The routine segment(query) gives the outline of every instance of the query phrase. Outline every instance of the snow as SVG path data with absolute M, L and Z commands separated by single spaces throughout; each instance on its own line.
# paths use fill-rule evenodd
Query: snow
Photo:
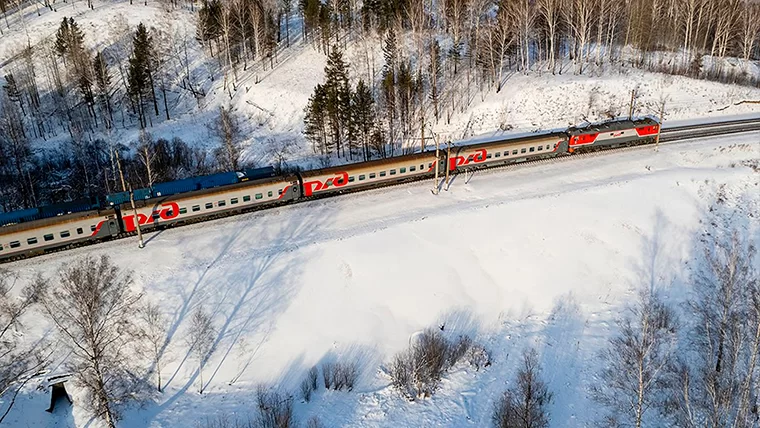
M 207 127 L 222 106 L 232 108 L 243 118 L 244 160 L 260 165 L 273 163 L 277 153 L 285 152 L 288 163 L 307 167 L 321 165 L 302 134 L 304 109 L 315 85 L 322 81 L 326 56 L 302 40 L 298 17 L 291 18 L 291 48 L 281 48 L 273 70 L 261 62 L 251 63 L 246 71 L 239 70 L 235 90 L 226 89 L 217 60 L 195 40 L 195 14 L 185 7 L 169 10 L 160 2 L 94 1 L 94 10 L 88 10 L 84 1 L 56 2 L 55 13 L 44 8 L 28 5 L 22 14 L 12 14 L 0 45 L 0 76 L 14 69 L 14 56 L 25 46 L 52 40 L 63 16 L 73 16 L 85 31 L 85 41 L 91 49 L 101 49 L 125 41 L 120 39 L 140 22 L 172 33 L 176 39 L 186 34 L 190 42 L 191 74 L 207 95 L 198 101 L 186 90 L 176 88 L 170 92 L 171 120 L 163 120 L 163 112 L 148 129 L 154 138 L 180 138 L 194 145 L 208 147 L 216 144 Z M 435 122 L 428 120 L 427 136 L 432 132 L 452 140 L 499 135 L 504 131 L 521 133 L 562 128 L 588 120 L 597 121 L 606 118 L 608 114 L 627 115 L 631 89 L 638 90 L 636 114 L 659 116 L 660 106 L 665 101 L 665 122 L 760 114 L 760 88 L 744 87 L 647 72 L 623 65 L 592 67 L 583 75 L 574 75 L 572 63 L 565 61 L 562 76 L 534 70 L 527 75 L 516 73 L 509 76 L 502 91 L 481 91 L 461 85 L 455 111 L 449 114 L 448 100 L 441 107 L 441 118 Z M 382 65 L 382 41 L 376 36 L 346 41 L 345 59 L 349 62 L 352 81 L 378 79 Z M 130 145 L 138 135 L 136 122 L 122 126 L 120 113 L 116 115 L 117 128 L 112 135 L 97 136 Z M 68 132 L 59 132 L 57 137 L 38 143 L 41 147 L 49 147 L 68 139 Z M 460 105 L 459 98 L 471 100 L 467 105 Z M 118 80 L 119 72 L 113 69 L 114 80 Z M 42 77 L 43 64 L 37 64 Z M 333 163 L 347 161 L 333 158 Z
M 38 272 L 49 275 L 78 255 L 108 253 L 121 265 L 135 270 L 136 287 L 161 306 L 171 322 L 170 360 L 162 372 L 168 388 L 151 403 L 129 409 L 120 427 L 189 426 L 214 415 L 241 416 L 253 414 L 256 384 L 276 385 L 296 395 L 295 415 L 301 422 L 316 414 L 326 426 L 379 427 L 412 426 L 488 426 L 493 404 L 513 376 L 523 348 L 537 347 L 546 379 L 555 398 L 550 408 L 553 427 L 587 427 L 597 415 L 587 392 L 595 379 L 595 357 L 608 339 L 618 316 L 639 285 L 659 287 L 673 303 L 683 300 L 699 235 L 718 187 L 749 212 L 760 207 L 760 174 L 742 163 L 760 158 L 760 133 L 752 133 L 644 149 L 481 173 L 470 178 L 455 177 L 449 190 L 432 196 L 430 182 L 409 184 L 282 207 L 152 234 L 142 251 L 133 238 L 50 255 L 8 265 L 27 278 Z M 386 364 L 421 330 L 445 323 L 445 335 L 470 334 L 491 351 L 493 365 L 479 372 L 463 364 L 446 376 L 441 390 L 431 399 L 409 403 L 393 391 L 385 374 Z M 325 392 L 321 386 L 310 403 L 301 403 L 296 388 L 310 366 L 337 359 L 359 362 L 362 374 L 354 392 Z M 185 337 L 193 309 L 201 305 L 213 314 L 218 333 L 215 351 L 203 374 L 211 384 L 201 397 L 197 392 L 197 369 L 186 357 Z M 41 411 L 48 406 L 43 394 L 30 386 L 9 416 L 12 426 L 85 426 L 91 418 L 76 405 L 66 421 Z M 45 322 L 35 317 L 34 330 L 46 330 Z

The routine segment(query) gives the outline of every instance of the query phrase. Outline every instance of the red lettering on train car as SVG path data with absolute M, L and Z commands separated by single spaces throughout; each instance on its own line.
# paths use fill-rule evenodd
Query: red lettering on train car
M 463 156 L 457 156 L 450 158 L 450 170 L 454 170 L 460 166 L 476 163 L 481 163 L 486 161 L 487 155 L 487 149 L 481 149 L 476 152 L 467 156 L 466 158 Z
M 137 214 L 137 219 L 140 225 L 146 225 L 150 223 L 157 223 L 161 220 L 166 221 L 179 217 L 179 205 L 175 202 L 170 202 L 161 205 L 161 208 L 153 211 L 150 217 L 140 213 Z M 124 227 L 126 232 L 131 232 L 136 230 L 135 217 L 134 215 L 123 216 Z
M 319 180 L 304 182 L 304 196 L 311 196 L 315 192 L 329 189 L 331 187 L 341 187 L 345 186 L 348 182 L 349 177 L 347 172 L 340 172 L 335 176 L 329 178 L 323 182 Z

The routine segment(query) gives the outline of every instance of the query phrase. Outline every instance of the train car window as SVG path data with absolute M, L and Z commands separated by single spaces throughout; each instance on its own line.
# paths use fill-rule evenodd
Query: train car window
M 47 234 L 43 236 L 43 237 L 45 241 L 52 241 L 54 239 L 54 235 L 52 234 Z
M 410 166 L 409 169 L 410 172 L 412 172 L 416 171 L 416 166 Z
M 424 164 L 421 164 L 420 167 L 420 171 L 423 171 L 424 169 Z M 432 168 L 432 163 L 431 166 Z
M 4 250 L 3 249 L 3 247 L 0 243 L 0 251 Z
M 433 164 L 432 162 L 428 164 L 428 168 L 432 168 Z
M 278 195 L 282 195 L 283 193 L 283 189 L 279 189 L 278 191 Z
M 385 177 L 386 175 L 386 171 L 381 171 L 379 174 L 380 177 Z
M 402 168 L 400 168 L 399 172 L 402 173 L 406 173 L 406 168 L 404 167 Z
M 337 184 L 340 185 L 344 184 L 344 180 L 342 176 L 341 179 L 340 177 L 337 181 Z
M 496 152 L 494 156 L 495 157 L 497 158 L 501 156 L 501 152 Z
M 263 195 L 261 193 L 257 193 L 256 195 L 255 193 L 255 199 L 257 199 L 258 200 L 263 198 Z
M 83 234 L 83 229 L 81 228 L 77 228 L 77 230 L 76 230 L 79 235 Z
M 521 153 L 526 153 L 526 148 L 522 148 L 521 151 Z
M 187 208 L 185 207 L 181 207 L 179 211 L 180 215 L 188 214 L 187 213 Z
M 535 150 L 535 148 L 534 147 L 530 147 L 529 150 L 529 152 L 534 152 Z
M 548 143 L 546 146 L 547 151 L 548 150 L 550 150 L 550 146 Z
M 360 181 L 366 180 L 364 179 L 366 178 L 365 175 L 361 174 L 361 176 L 360 174 L 358 178 L 359 180 Z
M 205 209 L 212 209 L 213 207 L 213 203 L 206 203 L 205 205 Z
M 272 197 L 273 196 L 273 192 L 272 191 L 268 191 L 268 197 Z
M 355 181 L 355 177 L 354 176 L 350 176 L 348 182 L 349 180 L 349 184 L 350 183 Z
M 91 225 L 90 230 L 91 228 L 91 230 L 93 233 L 96 229 L 96 225 Z
M 37 238 L 35 237 L 31 238 L 28 238 L 27 241 L 29 245 L 32 245 L 37 244 Z
M 538 146 L 537 149 L 538 151 L 542 151 L 543 150 L 543 146 Z
M 369 176 L 370 179 L 372 179 L 376 178 L 376 174 L 374 173 L 370 173 Z
M 488 153 L 490 154 L 487 154 L 486 158 L 489 159 L 493 158 L 492 157 L 492 154 Z
M 391 169 L 390 171 L 390 175 L 394 175 L 396 174 L 396 170 L 395 169 Z
M 239 202 L 238 198 L 231 198 L 230 202 L 232 206 L 233 205 L 238 204 Z
M 191 207 L 193 212 L 197 212 L 201 209 L 199 205 L 195 205 Z
M 66 238 L 70 237 L 70 232 L 67 230 L 65 231 L 60 232 L 60 237 L 62 238 Z
M 242 197 L 244 202 L 249 202 L 251 199 L 250 195 L 246 195 Z
M 21 245 L 19 241 L 12 241 L 14 242 L 10 242 L 10 248 L 17 248 Z
M 226 201 L 224 200 L 220 200 L 222 201 L 218 201 L 218 205 L 219 207 L 223 207 L 226 206 Z
M 512 151 L 512 155 L 516 155 L 518 154 L 518 150 L 516 149 Z

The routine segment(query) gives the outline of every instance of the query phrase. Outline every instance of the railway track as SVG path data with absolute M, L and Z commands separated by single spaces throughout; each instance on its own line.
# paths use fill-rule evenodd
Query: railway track
M 668 145 L 688 142 L 689 139 L 700 138 L 721 135 L 727 135 L 746 132 L 760 131 L 760 118 L 745 119 L 715 122 L 664 128 L 662 130 L 659 145 Z M 520 169 L 539 165 L 583 159 L 593 157 L 603 156 L 614 153 L 622 153 L 650 149 L 655 145 L 652 143 L 631 146 L 602 149 L 597 151 L 578 154 L 568 155 L 530 161 L 497 166 L 491 166 L 473 167 L 463 173 L 466 183 L 469 175 L 476 172 L 481 173 Z
M 659 145 L 668 145 L 684 143 L 691 139 L 748 132 L 760 131 L 760 118 L 715 122 L 664 128 L 662 130 Z M 466 183 L 476 172 L 485 174 L 507 170 L 514 170 L 552 163 L 569 161 L 620 153 L 651 149 L 653 144 L 649 143 L 632 146 L 603 149 L 593 152 L 579 153 L 537 160 L 490 167 L 484 166 L 473 168 L 451 176 L 450 184 L 457 175 L 463 175 Z M 429 180 L 430 176 L 414 179 L 408 179 L 399 182 L 385 183 L 373 187 L 362 189 L 356 189 L 331 195 L 321 195 L 326 198 L 343 194 L 354 194 L 365 191 L 391 188 L 417 181 Z M 22 255 L 12 258 L 0 260 L 0 264 L 25 259 L 39 255 L 63 251 L 76 247 L 82 247 L 99 243 L 102 241 L 91 241 L 47 250 L 43 250 L 36 254 L 30 255 Z M 276 206 L 252 207 L 241 211 L 221 213 L 213 217 L 200 219 L 188 223 L 197 223 L 250 212 L 265 211 Z M 182 225 L 173 223 L 164 226 L 160 226 L 152 231 L 159 231 L 166 228 Z M 123 239 L 134 235 L 134 233 L 126 233 L 110 239 Z M 444 176 L 439 176 L 439 191 L 445 187 Z M 287 205 L 305 201 L 301 200 L 294 200 L 280 205 Z

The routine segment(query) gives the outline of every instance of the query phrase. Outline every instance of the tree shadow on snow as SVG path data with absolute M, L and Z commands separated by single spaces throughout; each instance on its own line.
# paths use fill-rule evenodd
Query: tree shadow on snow
M 172 343 L 173 347 L 186 350 L 173 373 L 165 383 L 165 387 L 172 386 L 185 366 L 192 360 L 192 374 L 174 394 L 148 412 L 146 423 L 154 419 L 164 410 L 168 409 L 184 394 L 195 387 L 199 376 L 198 363 L 192 359 L 183 336 L 178 344 L 177 332 L 189 328 L 189 321 L 193 311 L 202 306 L 211 313 L 215 328 L 215 335 L 209 360 L 203 368 L 204 385 L 211 385 L 221 375 L 223 366 L 233 363 L 237 365 L 233 376 L 224 381 L 232 385 L 250 370 L 259 348 L 266 342 L 277 321 L 279 315 L 285 311 L 293 297 L 299 290 L 303 264 L 294 250 L 311 242 L 310 238 L 329 215 L 323 215 L 324 205 L 308 203 L 294 207 L 282 207 L 216 221 L 211 227 L 220 228 L 220 237 L 214 241 L 213 258 L 209 260 L 205 249 L 195 254 L 188 251 L 183 255 L 187 260 L 167 287 L 180 295 L 181 302 L 171 315 L 172 320 L 162 352 Z M 259 233 L 256 239 L 251 239 L 251 233 Z M 245 342 L 251 338 L 255 339 L 253 343 Z M 230 355 L 238 357 L 231 362 Z M 192 284 L 191 288 L 184 287 L 188 283 Z M 177 246 L 183 248 L 182 241 Z

